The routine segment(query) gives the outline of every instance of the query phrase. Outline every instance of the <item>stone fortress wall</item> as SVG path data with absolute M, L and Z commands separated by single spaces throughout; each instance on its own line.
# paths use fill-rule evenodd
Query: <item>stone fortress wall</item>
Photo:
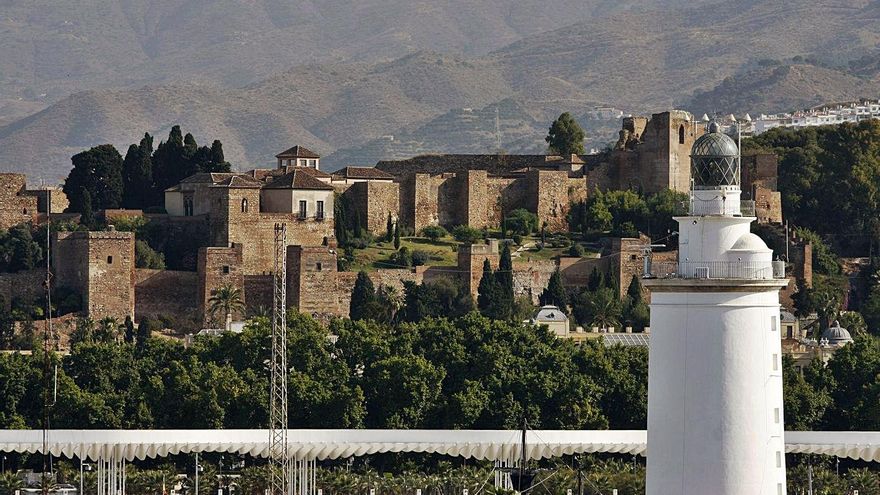
M 164 226 L 170 237 L 189 240 L 194 247 L 185 265 L 195 267 L 195 272 L 134 270 L 133 235 L 119 232 L 63 233 L 55 238 L 56 284 L 83 291 L 86 315 L 96 318 L 154 315 L 164 313 L 212 324 L 208 308 L 211 294 L 225 283 L 241 289 L 249 311 L 271 308 L 275 224 L 287 224 L 289 302 L 295 309 L 318 315 L 346 315 L 356 273 L 337 271 L 333 217 L 300 219 L 296 213 L 268 212 L 261 202 L 261 187 L 274 178 L 293 169 L 257 170 L 242 174 L 227 174 L 215 181 L 188 180 L 185 198 L 195 205 L 188 217 L 170 210 L 183 208 L 175 202 L 167 214 L 146 214 L 150 221 Z M 431 155 L 378 163 L 375 168 L 384 178 L 340 178 L 314 170 L 314 177 L 327 184 L 346 201 L 350 214 L 359 215 L 363 226 L 377 236 L 384 234 L 388 217 L 416 233 L 427 225 L 497 227 L 507 213 L 519 207 L 534 212 L 550 231 L 568 231 L 567 216 L 572 204 L 585 199 L 591 190 L 635 188 L 647 194 L 669 188 L 680 191 L 689 190 L 689 150 L 703 129 L 688 112 L 672 111 L 645 117 L 625 117 L 615 148 L 597 155 L 564 157 L 548 155 Z M 599 258 L 562 258 L 558 262 L 529 260 L 527 256 L 514 261 L 514 291 L 536 302 L 554 270 L 560 269 L 566 286 L 583 286 L 593 268 L 615 273 L 623 294 L 632 276 L 641 273 L 645 239 L 619 239 L 611 241 Z M 404 281 L 424 282 L 439 277 L 454 277 L 464 282 L 475 296 L 485 258 L 497 269 L 498 245 L 461 246 L 457 267 L 378 270 L 370 273 L 375 284 L 401 288 Z M 42 212 L 58 213 L 66 201 L 61 191 L 29 191 L 22 174 L 0 174 L 0 228 L 39 220 Z M 780 194 L 776 190 L 776 156 L 760 155 L 743 159 L 743 197 L 756 199 L 759 222 L 782 222 Z M 809 273 L 809 252 L 791 254 L 800 260 L 799 277 Z M 15 283 L 16 276 L 0 276 L 0 295 Z M 120 216 L 139 215 L 143 212 L 115 211 L 106 220 Z M 231 175 L 239 178 L 221 183 Z

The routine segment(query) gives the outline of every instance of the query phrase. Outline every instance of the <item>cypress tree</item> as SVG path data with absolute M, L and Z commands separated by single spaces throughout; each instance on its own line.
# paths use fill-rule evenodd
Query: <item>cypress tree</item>
M 80 195 L 82 199 L 80 210 L 80 224 L 91 230 L 95 224 L 95 219 L 92 204 L 91 195 L 88 190 L 83 189 Z
M 146 133 L 138 145 L 132 144 L 129 148 L 123 163 L 122 170 L 123 189 L 124 193 L 122 205 L 126 208 L 144 208 L 158 203 L 158 199 L 153 187 L 153 173 L 152 166 L 153 140 L 149 133 Z
M 589 275 L 587 287 L 590 292 L 595 292 L 600 288 L 604 286 L 604 278 L 602 274 L 595 266 Z
M 477 301 L 479 310 L 486 316 L 492 318 L 494 317 L 495 300 L 497 296 L 497 285 L 491 265 L 487 258 L 483 264 L 483 270 L 481 279 L 478 288 L 478 297 Z
M 394 248 L 399 251 L 401 242 L 400 239 L 400 235 L 399 224 L 395 222 L 394 231 Z
M 642 289 L 641 285 L 637 276 L 633 274 L 633 276 L 627 290 L 627 294 L 634 304 L 642 302 L 643 298 Z
M 501 252 L 499 264 L 499 268 L 496 272 L 497 293 L 496 302 L 498 306 L 496 319 L 509 319 L 513 312 L 514 302 L 513 279 L 513 271 L 510 247 L 508 243 L 504 243 Z
M 371 305 L 376 299 L 375 289 L 373 284 L 366 272 L 360 271 L 357 276 L 354 287 L 352 291 L 352 296 L 350 304 L 349 315 L 350 319 L 355 320 L 359 320 L 364 319 L 367 315 Z
M 216 172 L 222 172 L 227 173 L 231 171 L 231 164 L 225 160 L 222 144 L 220 140 L 214 140 L 210 149 L 210 155 L 211 171 Z
M 567 293 L 562 283 L 560 270 L 557 268 L 551 276 L 547 287 L 542 293 L 540 297 L 540 303 L 543 305 L 553 305 L 559 307 L 562 311 L 567 313 L 568 297 Z
M 124 324 L 124 336 L 125 342 L 130 343 L 134 342 L 136 336 L 135 331 L 135 327 L 132 318 L 127 315 Z
M 179 125 L 174 125 L 169 133 L 168 140 L 159 144 L 153 156 L 153 173 L 157 191 L 163 191 L 167 188 L 173 186 L 191 174 L 188 173 L 189 169 L 185 162 L 184 155 L 184 139 Z
M 393 238 L 394 234 L 394 222 L 393 224 L 391 213 L 389 212 L 387 217 L 386 224 L 386 241 L 390 242 Z

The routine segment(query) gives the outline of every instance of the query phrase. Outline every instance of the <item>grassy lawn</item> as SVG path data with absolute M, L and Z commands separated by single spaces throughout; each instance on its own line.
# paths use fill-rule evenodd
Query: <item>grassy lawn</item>
M 401 247 L 406 247 L 410 252 L 417 250 L 429 253 L 432 259 L 426 264 L 433 266 L 457 266 L 457 254 L 455 250 L 459 244 L 453 237 L 447 236 L 435 242 L 423 237 L 407 237 L 401 238 Z M 352 271 L 373 271 L 380 268 L 398 268 L 387 261 L 394 251 L 393 242 L 377 241 L 365 249 L 355 251 L 356 258 L 351 268 Z M 554 248 L 548 245 L 539 251 L 532 247 L 522 252 L 518 260 L 551 260 L 563 256 L 568 256 L 569 248 L 565 247 Z M 523 244 L 540 242 L 540 237 L 523 238 Z M 585 250 L 585 257 L 593 257 L 596 253 L 590 250 Z M 512 246 L 513 251 L 520 246 Z
M 434 242 L 426 238 L 416 237 L 401 237 L 401 247 L 405 247 L 411 252 L 415 250 L 425 251 L 431 255 L 432 259 L 427 263 L 431 266 L 457 266 L 457 252 L 452 250 L 459 244 L 451 237 L 447 237 Z M 398 268 L 389 263 L 388 259 L 395 250 L 392 242 L 375 242 L 365 249 L 355 251 L 356 258 L 351 268 L 352 271 L 371 271 L 381 268 Z

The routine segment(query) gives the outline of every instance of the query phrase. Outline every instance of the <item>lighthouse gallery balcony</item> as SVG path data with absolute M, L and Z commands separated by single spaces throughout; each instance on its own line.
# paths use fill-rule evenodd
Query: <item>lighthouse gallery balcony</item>
M 785 261 L 682 261 L 680 262 L 667 262 L 649 263 L 645 268 L 644 278 L 655 279 L 719 279 L 742 280 L 760 280 L 785 279 Z

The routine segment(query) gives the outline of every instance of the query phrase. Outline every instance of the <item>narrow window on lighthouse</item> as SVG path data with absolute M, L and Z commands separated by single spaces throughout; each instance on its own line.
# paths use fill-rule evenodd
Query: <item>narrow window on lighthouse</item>
M 776 455 L 776 467 L 781 469 L 782 465 L 781 452 L 777 450 Z
M 775 316 L 771 316 L 771 331 L 774 332 L 777 330 L 777 317 Z
M 778 354 L 773 354 L 772 357 L 772 365 L 773 371 L 778 371 Z
M 780 410 L 779 408 L 775 408 L 774 411 L 774 422 L 778 424 L 780 421 Z
M 780 483 L 778 483 L 777 486 L 777 494 L 779 495 L 783 495 L 783 485 Z

